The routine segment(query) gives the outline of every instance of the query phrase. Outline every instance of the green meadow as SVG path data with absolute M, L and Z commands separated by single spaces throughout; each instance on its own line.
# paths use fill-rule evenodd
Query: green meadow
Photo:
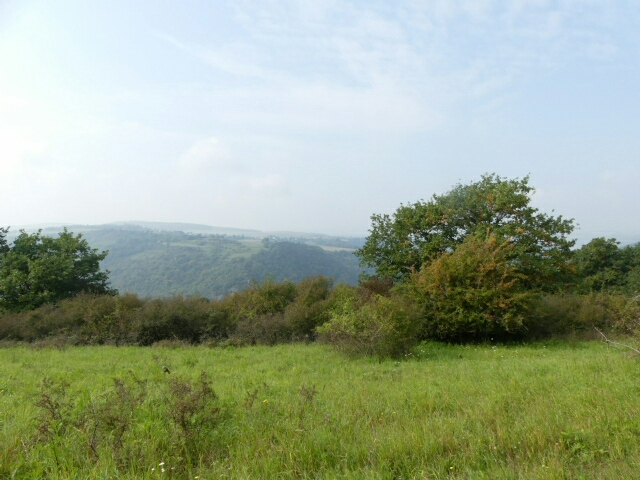
M 639 478 L 640 465 L 640 365 L 636 357 L 598 342 L 557 341 L 519 345 L 470 345 L 420 344 L 400 361 L 345 357 L 328 346 L 315 344 L 216 348 L 165 343 L 163 347 L 99 347 L 37 348 L 17 346 L 0 348 L 0 478 L 209 479 L 225 478 L 450 479 L 508 479 Z

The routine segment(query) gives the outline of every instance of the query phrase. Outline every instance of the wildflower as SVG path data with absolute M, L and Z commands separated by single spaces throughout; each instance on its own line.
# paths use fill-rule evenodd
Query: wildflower
M 268 403 L 268 399 L 266 399 L 262 402 L 264 403 Z
M 163 466 L 165 463 L 166 462 L 161 462 L 160 461 L 159 466 Z

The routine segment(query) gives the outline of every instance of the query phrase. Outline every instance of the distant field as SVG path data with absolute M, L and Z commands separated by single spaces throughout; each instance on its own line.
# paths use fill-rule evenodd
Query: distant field
M 339 247 L 327 246 L 319 245 L 322 249 L 330 252 L 341 251 L 349 252 L 353 252 L 356 250 L 351 248 Z
M 0 350 L 0 478 L 325 478 L 392 479 L 400 478 L 497 479 L 639 478 L 640 462 L 640 366 L 638 359 L 598 343 L 557 343 L 511 346 L 447 346 L 433 343 L 420 345 L 404 362 L 348 359 L 321 345 L 233 348 L 181 347 L 177 348 L 89 347 L 31 349 L 17 346 Z

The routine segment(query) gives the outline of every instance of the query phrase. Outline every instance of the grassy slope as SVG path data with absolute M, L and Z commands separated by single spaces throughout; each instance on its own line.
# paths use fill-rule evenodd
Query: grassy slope
M 0 478 L 10 478 L 11 472 L 22 478 L 158 478 L 161 460 L 168 469 L 162 478 L 318 478 L 634 478 L 640 468 L 640 366 L 636 359 L 595 342 L 502 347 L 422 345 L 404 362 L 347 359 L 320 345 L 293 345 L 237 349 L 102 347 L 38 350 L 22 348 L 0 349 L 0 444 L 5 446 L 0 457 Z M 61 439 L 55 450 L 51 445 L 34 446 L 28 442 L 36 431 L 38 391 L 45 376 L 70 382 L 70 397 L 81 406 L 100 399 L 113 384 L 112 377 L 128 377 L 130 371 L 146 382 L 148 397 L 135 413 L 135 434 L 126 437 L 123 450 L 102 452 L 99 460 L 92 459 L 80 435 Z M 217 429 L 209 435 L 215 447 L 202 452 L 191 468 L 182 454 L 169 446 L 176 433 L 161 426 L 163 390 L 170 378 L 183 377 L 196 378 L 202 370 L 209 373 L 225 414 Z M 171 375 L 162 375 L 162 364 L 171 367 Z

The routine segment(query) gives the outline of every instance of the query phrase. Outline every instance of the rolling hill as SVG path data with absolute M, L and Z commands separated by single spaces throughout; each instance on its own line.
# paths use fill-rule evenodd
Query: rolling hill
M 110 270 L 111 285 L 121 292 L 131 292 L 146 297 L 159 297 L 175 295 L 199 295 L 210 298 L 216 298 L 244 288 L 254 280 L 259 281 L 269 277 L 277 281 L 285 280 L 298 281 L 308 276 L 323 275 L 334 278 L 336 282 L 355 284 L 362 270 L 353 252 L 364 240 L 355 238 L 340 238 L 314 234 L 290 234 L 298 236 L 283 238 L 272 235 L 261 238 L 264 233 L 256 230 L 225 229 L 201 225 L 148 223 L 139 224 L 123 223 L 103 225 L 74 225 L 67 228 L 75 233 L 82 233 L 92 247 L 110 251 L 101 267 Z M 55 236 L 63 227 L 48 227 L 42 230 L 44 235 Z M 216 231 L 234 234 L 207 233 Z M 175 230 L 179 228 L 189 231 Z

